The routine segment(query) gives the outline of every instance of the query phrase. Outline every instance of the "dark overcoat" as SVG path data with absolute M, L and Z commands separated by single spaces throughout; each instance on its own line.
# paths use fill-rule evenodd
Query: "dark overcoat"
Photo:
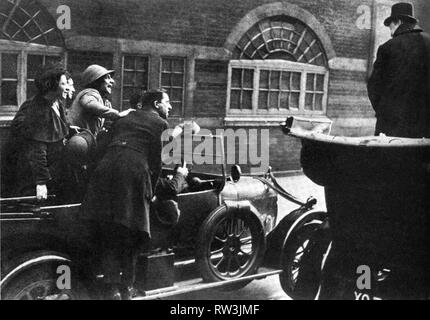
M 430 137 L 430 76 L 429 72 L 430 58 L 430 38 L 418 28 L 404 23 L 396 31 L 392 39 L 379 47 L 373 71 L 368 83 L 368 93 L 377 118 L 375 135 L 382 133 L 391 136 L 417 138 Z
M 62 103 L 58 102 L 58 115 L 52 107 L 53 103 L 38 95 L 23 103 L 11 124 L 10 136 L 6 144 L 2 165 L 2 176 L 6 181 L 1 194 L 8 196 L 22 196 L 35 194 L 36 185 L 48 185 L 48 193 L 63 197 L 67 193 L 65 185 L 68 179 L 68 174 L 62 157 L 65 140 L 69 133 L 68 126 L 65 119 Z
M 138 110 L 116 121 L 112 128 L 112 140 L 103 158 L 95 170 L 88 185 L 87 194 L 83 203 L 82 218 L 91 220 L 123 225 L 130 229 L 145 232 L 150 236 L 150 204 L 154 193 L 154 189 L 161 170 L 161 154 L 162 146 L 161 135 L 168 127 L 167 122 L 159 116 L 155 110 Z

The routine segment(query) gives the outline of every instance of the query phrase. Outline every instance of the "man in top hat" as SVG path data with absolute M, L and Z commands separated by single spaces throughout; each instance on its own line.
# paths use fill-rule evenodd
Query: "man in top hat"
M 389 136 L 393 136 L 415 138 L 430 137 L 430 74 L 429 70 L 430 60 L 430 37 L 417 26 L 418 21 L 414 16 L 414 10 L 411 3 L 398 3 L 392 6 L 391 14 L 383 23 L 390 28 L 392 39 L 379 47 L 373 71 L 368 83 L 368 94 L 376 114 L 377 121 L 375 134 L 378 135 L 382 133 Z

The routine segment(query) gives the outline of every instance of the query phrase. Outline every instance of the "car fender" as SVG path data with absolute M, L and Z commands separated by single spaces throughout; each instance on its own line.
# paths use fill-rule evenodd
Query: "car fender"
M 9 269 L 5 270 L 5 274 L 2 278 L 0 282 L 0 291 L 7 286 L 7 284 L 20 274 L 38 265 L 48 263 L 60 263 L 70 265 L 71 261 L 67 255 L 58 252 L 48 251 L 37 251 L 33 252 L 30 252 L 14 260 L 10 265 Z
M 276 268 L 279 267 L 281 255 L 284 247 L 287 245 L 294 232 L 304 225 L 315 220 L 323 223 L 327 218 L 327 212 L 306 208 L 307 207 L 300 207 L 285 216 L 269 234 L 267 238 L 267 248 L 265 261 L 265 265 Z
M 261 228 L 261 230 L 264 230 L 264 226 L 261 213 L 252 205 L 250 201 L 246 200 L 236 201 L 229 200 L 225 200 L 224 205 L 228 211 L 232 211 L 233 212 L 236 210 L 242 212 L 247 212 L 251 213 L 253 218 L 254 222 L 259 224 Z
M 296 216 L 286 234 L 284 240 L 283 247 L 285 246 L 292 236 L 294 232 L 298 230 L 303 226 L 312 222 L 316 221 L 322 224 L 326 221 L 327 221 L 327 216 L 328 218 L 327 212 L 323 211 L 311 210 L 309 211 L 303 212 L 300 214 Z

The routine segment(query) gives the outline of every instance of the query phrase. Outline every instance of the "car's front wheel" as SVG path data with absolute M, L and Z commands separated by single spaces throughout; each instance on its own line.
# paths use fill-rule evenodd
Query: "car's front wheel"
M 285 293 L 295 300 L 311 300 L 316 297 L 319 287 L 321 279 L 321 266 L 324 254 L 327 250 L 328 242 L 327 236 L 321 228 L 323 222 L 316 220 L 305 224 L 293 232 L 284 247 L 281 259 L 281 264 L 283 271 L 279 277 L 281 285 Z
M 265 250 L 265 241 L 264 230 L 256 217 L 249 211 L 229 209 L 224 205 L 212 213 L 204 222 L 200 229 L 197 246 L 197 264 L 204 280 L 210 282 L 236 279 L 253 274 L 261 264 Z M 245 281 L 242 285 L 246 285 Z

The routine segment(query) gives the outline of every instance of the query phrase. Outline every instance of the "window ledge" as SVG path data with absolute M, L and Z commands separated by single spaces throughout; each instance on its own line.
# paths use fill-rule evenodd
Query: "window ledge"
M 14 115 L 5 115 L 0 114 L 0 127 L 9 127 L 14 117 Z
M 299 116 L 291 114 L 292 115 L 268 116 L 243 116 L 229 115 L 224 118 L 224 125 L 227 126 L 253 127 L 255 126 L 264 127 L 273 127 L 278 126 L 285 121 L 287 117 L 292 116 L 309 119 L 317 119 L 321 120 L 330 121 L 330 119 L 325 115 L 303 115 Z

